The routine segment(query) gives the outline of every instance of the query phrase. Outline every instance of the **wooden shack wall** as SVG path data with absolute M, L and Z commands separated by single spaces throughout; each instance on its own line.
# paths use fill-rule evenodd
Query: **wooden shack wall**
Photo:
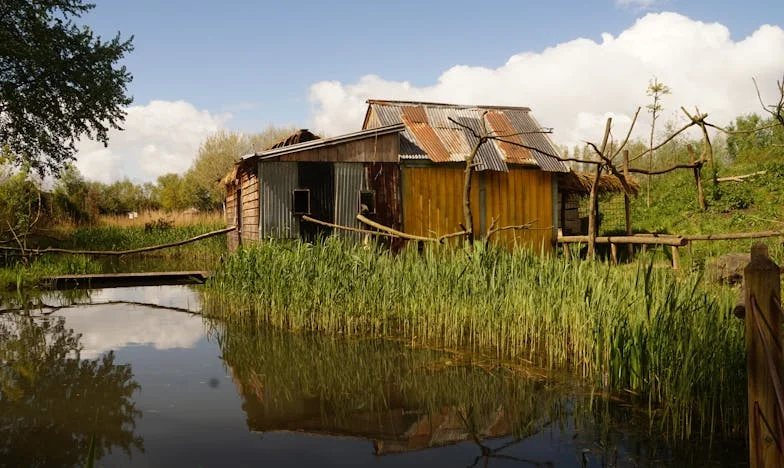
M 282 161 L 317 162 L 397 162 L 399 153 L 399 133 L 393 133 L 374 137 L 370 137 L 329 146 L 313 148 L 282 155 L 273 160 Z
M 259 209 L 258 180 L 256 172 L 253 167 L 246 168 L 240 167 L 237 172 L 237 176 L 233 184 L 228 187 L 226 202 L 226 218 L 227 226 L 237 226 L 237 200 L 238 188 L 241 195 L 240 205 L 241 227 L 240 231 L 232 231 L 227 237 L 228 247 L 230 251 L 236 250 L 241 243 L 259 240 Z
M 509 172 L 497 172 L 485 171 L 475 174 L 472 184 L 471 199 L 473 210 L 473 230 L 482 236 L 495 218 L 497 227 L 523 224 L 536 220 L 535 230 L 497 232 L 493 239 L 506 246 L 526 245 L 538 250 L 543 247 L 546 252 L 552 250 L 553 234 L 553 195 L 551 174 L 537 169 L 511 166 Z M 463 190 L 464 168 L 459 165 L 431 165 L 423 167 L 404 166 L 402 176 L 403 226 L 406 233 L 427 236 L 438 236 L 460 231 L 463 220 Z

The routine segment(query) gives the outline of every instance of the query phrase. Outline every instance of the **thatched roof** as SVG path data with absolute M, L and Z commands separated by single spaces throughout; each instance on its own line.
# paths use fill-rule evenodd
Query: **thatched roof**
M 567 192 L 578 193 L 584 195 L 589 195 L 593 184 L 594 174 L 585 172 L 580 172 L 570 171 L 569 173 L 559 174 L 558 184 L 560 189 Z M 624 193 L 623 185 L 617 176 L 610 174 L 602 174 L 599 178 L 598 194 L 611 193 Z M 627 178 L 628 187 L 632 190 L 631 195 L 637 195 L 641 186 L 631 177 Z

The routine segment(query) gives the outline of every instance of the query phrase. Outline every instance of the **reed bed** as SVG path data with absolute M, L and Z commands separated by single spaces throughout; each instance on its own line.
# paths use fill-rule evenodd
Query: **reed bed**
M 619 268 L 600 263 L 538 257 L 526 250 L 510 251 L 478 244 L 473 249 L 437 246 L 420 253 L 413 249 L 392 255 L 380 248 L 362 246 L 331 237 L 314 244 L 266 242 L 246 247 L 226 259 L 204 290 L 210 314 L 229 319 L 241 319 L 292 331 L 402 339 L 411 344 L 466 350 L 505 360 L 531 362 L 545 367 L 571 370 L 601 388 L 636 395 L 661 424 L 661 429 L 679 439 L 689 439 L 693 434 L 738 433 L 745 423 L 745 354 L 743 324 L 729 313 L 736 293 L 704 284 L 699 275 L 681 274 L 642 263 Z

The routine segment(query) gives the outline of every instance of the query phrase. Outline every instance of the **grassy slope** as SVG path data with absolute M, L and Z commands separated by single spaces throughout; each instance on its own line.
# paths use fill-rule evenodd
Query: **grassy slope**
M 763 170 L 766 174 L 750 178 L 743 182 L 720 182 L 718 193 L 714 188 L 708 167 L 703 168 L 704 187 L 708 209 L 704 212 L 700 211 L 697 200 L 695 180 L 691 171 L 683 170 L 654 178 L 651 190 L 651 206 L 647 207 L 643 189 L 640 196 L 632 200 L 632 222 L 634 231 L 680 234 L 698 234 L 784 230 L 784 157 L 776 152 L 769 152 L 766 156 L 719 167 L 718 177 L 747 174 Z M 748 252 L 752 243 L 760 241 L 744 240 L 734 241 L 695 242 L 687 252 L 697 262 L 729 252 Z M 779 262 L 784 262 L 784 252 L 779 239 L 762 239 L 770 247 L 772 256 Z M 603 231 L 624 229 L 619 223 L 622 219 L 609 220 L 602 227 Z M 609 197 L 599 203 L 618 203 L 619 200 Z

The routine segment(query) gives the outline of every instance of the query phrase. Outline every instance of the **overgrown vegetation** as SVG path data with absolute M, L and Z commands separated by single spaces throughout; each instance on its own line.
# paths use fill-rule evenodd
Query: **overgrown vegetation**
M 729 314 L 736 295 L 732 291 L 705 286 L 699 275 L 681 276 L 676 272 L 652 268 L 641 262 L 622 269 L 600 263 L 538 257 L 525 250 L 510 251 L 480 244 L 471 250 L 449 247 L 430 247 L 421 254 L 411 248 L 395 256 L 376 248 L 366 248 L 333 237 L 314 244 L 272 242 L 246 247 L 228 258 L 207 285 L 205 293 L 216 315 L 229 318 L 249 318 L 259 325 L 300 332 L 321 332 L 334 335 L 402 338 L 411 344 L 463 349 L 506 360 L 529 361 L 552 368 L 567 368 L 587 378 L 600 387 L 642 395 L 668 432 L 687 439 L 694 431 L 736 431 L 745 423 L 745 361 L 742 323 Z

